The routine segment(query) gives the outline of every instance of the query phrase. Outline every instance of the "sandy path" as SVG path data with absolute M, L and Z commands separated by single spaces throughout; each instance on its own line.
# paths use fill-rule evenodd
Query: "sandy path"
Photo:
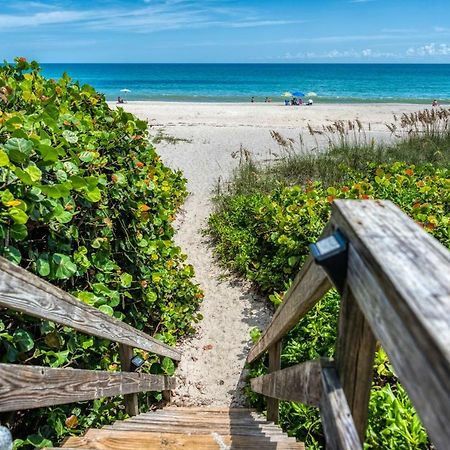
M 153 134 L 162 127 L 168 135 L 187 140 L 171 144 L 165 141 L 157 145 L 157 149 L 165 162 L 173 168 L 182 170 L 188 181 L 189 196 L 176 223 L 177 230 L 176 241 L 188 256 L 188 260 L 195 268 L 197 281 L 206 294 L 201 309 L 204 319 L 198 326 L 198 333 L 181 345 L 183 356 L 177 371 L 179 381 L 174 401 L 178 405 L 201 405 L 224 406 L 245 404 L 242 388 L 245 383 L 244 363 L 250 344 L 249 332 L 252 327 L 264 328 L 272 315 L 266 301 L 254 293 L 249 285 L 225 273 L 214 260 L 211 243 L 201 232 L 212 209 L 211 193 L 218 178 L 226 179 L 239 162 L 230 155 L 244 145 L 258 161 L 272 157 L 268 152 L 277 152 L 278 148 L 270 136 L 270 130 L 274 129 L 289 137 L 295 138 L 306 129 L 307 122 L 317 127 L 335 120 L 351 120 L 359 117 L 364 123 L 371 123 L 372 133 L 378 137 L 389 137 L 384 123 L 392 121 L 392 114 L 417 110 L 422 107 L 415 105 L 315 105 L 311 108 L 295 108 L 261 104 L 192 104 L 149 102 L 136 102 L 125 105 L 126 109 L 149 121 Z

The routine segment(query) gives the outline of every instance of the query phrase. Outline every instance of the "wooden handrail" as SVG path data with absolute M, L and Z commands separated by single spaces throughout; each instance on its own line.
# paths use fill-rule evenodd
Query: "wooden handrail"
M 92 306 L 86 304 L 64 291 L 4 259 L 0 257 L 0 306 L 24 313 L 29 315 L 61 324 L 90 335 L 108 339 L 132 347 L 141 349 L 179 361 L 181 357 L 181 352 L 155 339 L 125 323 L 100 311 Z
M 329 415 L 333 405 L 323 397 L 325 391 L 324 378 L 320 404 L 326 438 L 330 448 L 359 448 L 364 437 L 376 338 L 380 341 L 422 420 L 436 448 L 446 449 L 450 440 L 450 387 L 448 381 L 450 377 L 450 252 L 389 201 L 336 200 L 333 205 L 331 223 L 332 229 L 338 229 L 348 240 L 347 276 L 340 314 L 336 363 L 338 378 L 328 378 L 329 382 L 346 395 L 333 398 L 343 407 L 344 399 L 351 414 L 352 423 L 339 421 L 337 416 Z M 317 295 L 328 287 L 310 258 L 287 294 L 284 302 L 259 340 L 251 350 L 247 361 L 253 361 L 287 333 L 318 299 Z M 258 392 L 293 400 L 292 388 L 271 385 L 287 378 L 283 369 L 252 381 L 252 386 Z M 312 396 L 308 386 L 317 386 L 317 382 L 305 381 L 304 364 L 296 383 L 303 383 L 300 391 Z
M 296 277 L 292 285 L 286 294 L 283 302 L 279 307 L 269 325 L 265 330 L 258 341 L 251 349 L 247 357 L 247 362 L 250 363 L 256 359 L 270 347 L 279 341 L 285 334 L 291 330 L 306 313 L 314 307 L 317 302 L 332 286 L 332 285 L 323 269 L 316 265 L 312 257 L 309 257 L 302 269 Z
M 138 415 L 138 402 L 136 393 L 150 391 L 160 391 L 167 392 L 175 387 L 175 378 L 158 375 L 132 373 L 131 359 L 133 355 L 133 348 L 141 349 L 180 361 L 181 352 L 155 339 L 115 318 L 109 316 L 77 299 L 71 295 L 4 259 L 0 257 L 0 306 L 64 325 L 87 334 L 118 342 L 122 372 L 95 371 L 75 369 L 56 369 L 41 367 L 0 364 L 0 411 L 12 411 L 94 399 L 104 397 L 120 395 L 124 396 L 126 410 L 129 415 Z
M 161 375 L 151 375 L 138 373 L 97 371 L 73 369 L 59 369 L 36 366 L 25 366 L 13 364 L 0 364 L 0 412 L 34 408 L 82 401 L 105 397 L 148 391 L 159 391 L 175 388 L 175 378 Z

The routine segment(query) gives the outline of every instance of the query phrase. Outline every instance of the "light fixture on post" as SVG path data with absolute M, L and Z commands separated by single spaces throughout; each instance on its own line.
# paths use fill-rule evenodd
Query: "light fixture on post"
M 317 265 L 322 266 L 330 279 L 341 294 L 343 291 L 347 274 L 348 248 L 348 242 L 344 235 L 337 229 L 332 235 L 320 240 L 314 244 L 309 245 L 311 253 Z
M 141 367 L 145 362 L 145 360 L 139 356 L 137 355 L 131 359 L 131 370 L 134 371 L 135 371 Z

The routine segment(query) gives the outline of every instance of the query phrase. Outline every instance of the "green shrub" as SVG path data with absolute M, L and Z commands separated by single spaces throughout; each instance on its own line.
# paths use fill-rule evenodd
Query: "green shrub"
M 329 218 L 331 201 L 338 198 L 366 199 L 371 198 L 391 200 L 446 246 L 450 248 L 450 237 L 448 233 L 450 214 L 450 170 L 429 165 L 417 167 L 398 162 L 393 164 L 367 164 L 364 171 L 346 170 L 346 183 L 327 187 L 318 181 L 287 187 L 281 182 L 269 193 L 254 192 L 247 195 L 230 195 L 221 199 L 219 208 L 210 218 L 210 231 L 216 242 L 216 252 L 223 263 L 256 283 L 276 306 L 282 301 L 282 294 L 287 288 L 308 254 L 307 244 L 317 240 Z M 370 403 L 370 422 L 367 434 L 366 449 L 426 448 L 428 442 L 426 434 L 407 396 L 383 356 L 381 349 L 376 355 L 377 373 Z M 339 315 L 339 296 L 332 290 L 315 306 L 283 340 L 282 367 L 324 356 L 333 356 Z M 324 443 L 318 410 L 302 405 L 282 402 L 280 412 L 280 423 L 289 433 L 306 442 L 310 449 L 322 448 Z M 267 361 L 260 361 L 251 368 L 251 377 L 263 374 L 267 368 Z M 253 405 L 263 407 L 263 399 L 247 389 L 248 396 Z
M 148 140 L 147 124 L 121 109 L 111 110 L 102 96 L 89 86 L 73 83 L 66 74 L 58 81 L 42 78 L 37 63 L 18 59 L 15 64 L 0 67 L 0 255 L 70 292 L 84 302 L 170 344 L 192 331 L 192 323 L 200 319 L 196 309 L 203 295 L 192 281 L 193 268 L 185 263 L 185 257 L 172 240 L 174 232 L 171 222 L 186 194 L 184 177 L 164 166 Z M 71 329 L 4 310 L 0 322 L 0 358 L 2 362 L 91 369 L 115 370 L 118 364 L 117 346 L 108 341 L 77 333 Z M 119 399 L 103 399 L 76 405 L 61 406 L 34 411 L 19 412 L 8 419 L 14 426 L 13 433 L 24 440 L 15 445 L 46 446 L 51 439 L 55 445 L 67 433 L 78 434 L 86 427 L 100 425 L 125 416 Z M 173 364 L 168 360 L 143 353 L 151 373 L 173 373 Z M 149 402 L 159 395 L 148 395 Z

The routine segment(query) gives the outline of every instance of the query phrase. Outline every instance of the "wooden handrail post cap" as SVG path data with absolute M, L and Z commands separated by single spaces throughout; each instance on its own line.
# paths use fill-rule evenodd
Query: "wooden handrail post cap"
M 340 293 L 343 292 L 346 280 L 347 273 L 348 251 L 348 241 L 341 231 L 337 230 L 334 233 L 314 243 L 309 245 L 311 253 L 316 264 L 323 267 L 328 276 Z

